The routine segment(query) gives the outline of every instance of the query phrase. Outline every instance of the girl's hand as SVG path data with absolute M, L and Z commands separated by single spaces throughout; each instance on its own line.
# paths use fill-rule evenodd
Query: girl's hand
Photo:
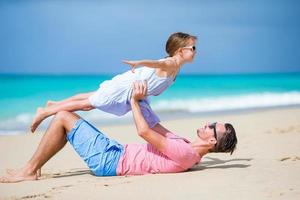
M 135 68 L 138 66 L 138 61 L 135 61 L 123 60 L 123 63 L 130 65 L 132 67 L 131 71 L 134 73 Z
M 131 95 L 132 100 L 137 101 L 138 101 L 145 98 L 147 95 L 147 81 L 135 81 L 133 84 L 133 90 L 132 97 Z

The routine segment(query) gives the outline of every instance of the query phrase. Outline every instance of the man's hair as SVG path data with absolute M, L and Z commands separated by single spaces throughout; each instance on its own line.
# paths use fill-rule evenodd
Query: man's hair
M 237 141 L 236 133 L 234 128 L 231 124 L 227 123 L 224 124 L 226 130 L 222 137 L 218 139 L 216 146 L 212 149 L 212 152 L 230 152 L 230 154 L 232 154 L 236 147 Z

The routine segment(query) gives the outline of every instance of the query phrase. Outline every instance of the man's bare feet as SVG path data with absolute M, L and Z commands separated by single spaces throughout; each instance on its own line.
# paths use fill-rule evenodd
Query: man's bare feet
M 39 109 L 38 107 L 35 117 L 33 119 L 31 126 L 31 132 L 34 133 L 39 124 L 43 121 L 45 117 L 44 114 L 44 109 L 40 107 Z
M 31 172 L 30 172 L 24 168 L 23 168 L 19 170 L 18 170 L 13 174 L 9 174 L 0 178 L 0 183 L 12 183 L 24 181 L 33 180 L 37 180 L 38 178 L 37 173 Z
M 47 107 L 57 104 L 59 102 L 50 100 L 48 101 L 47 102 L 46 107 Z
M 6 169 L 7 174 L 12 175 L 16 174 L 19 170 L 13 169 Z M 41 177 L 41 169 L 38 169 L 36 173 L 37 175 L 37 177 Z

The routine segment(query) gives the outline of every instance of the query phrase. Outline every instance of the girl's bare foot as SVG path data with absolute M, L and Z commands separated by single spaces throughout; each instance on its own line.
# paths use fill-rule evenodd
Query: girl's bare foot
M 38 179 L 37 172 L 31 172 L 28 170 L 24 168 L 23 168 L 19 170 L 18 170 L 13 174 L 9 174 L 6 176 L 1 177 L 0 180 L 1 183 L 12 183 L 24 181 L 31 180 L 36 180 Z
M 12 175 L 16 174 L 19 170 L 11 169 L 6 169 L 7 174 Z M 37 177 L 41 177 L 41 169 L 38 169 L 36 173 L 37 175 Z
M 47 107 L 57 104 L 59 102 L 50 100 L 48 101 L 47 102 L 46 107 Z
M 33 119 L 31 126 L 31 132 L 34 133 L 34 132 L 38 126 L 44 119 L 45 118 L 44 115 L 44 109 L 42 108 L 38 108 L 35 116 Z

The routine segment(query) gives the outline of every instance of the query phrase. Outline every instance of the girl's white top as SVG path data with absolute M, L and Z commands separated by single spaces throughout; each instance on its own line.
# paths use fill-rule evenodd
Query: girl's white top
M 134 81 L 139 80 L 146 80 L 148 87 L 148 96 L 156 96 L 160 94 L 173 84 L 175 77 L 172 76 L 168 77 L 160 77 L 156 75 L 156 70 L 153 68 L 143 67 L 135 69 L 135 72 L 129 71 L 114 77 L 110 80 L 105 81 L 101 83 L 99 88 L 94 94 L 90 96 L 89 100 L 91 105 L 103 111 L 114 114 L 120 116 L 125 114 L 131 110 L 130 99 L 133 90 L 132 87 Z M 148 98 L 140 102 L 142 112 L 147 122 L 152 127 L 159 122 L 158 118 L 154 113 L 149 105 Z

